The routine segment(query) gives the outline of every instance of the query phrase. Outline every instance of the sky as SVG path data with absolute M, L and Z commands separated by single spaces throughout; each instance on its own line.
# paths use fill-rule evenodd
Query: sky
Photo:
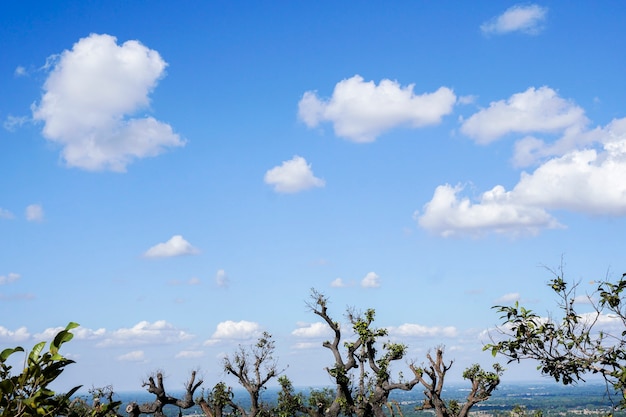
M 332 364 L 332 354 L 320 345 L 330 334 L 307 306 L 312 287 L 329 297 L 329 313 L 349 332 L 345 309 L 376 310 L 376 326 L 388 328 L 388 339 L 409 345 L 407 359 L 422 363 L 430 349 L 445 345 L 446 358 L 455 362 L 449 378 L 460 379 L 465 366 L 506 361 L 481 350 L 501 320 L 492 306 L 518 302 L 543 315 L 557 308 L 546 282 L 561 268 L 582 294 L 594 290 L 593 281 L 622 276 L 626 233 L 626 27 L 626 5 L 618 1 L 521 3 L 502 1 L 241 2 L 98 1 L 0 2 L 0 347 L 29 346 L 49 338 L 71 321 L 81 324 L 63 351 L 75 361 L 60 378 L 59 387 L 113 385 L 116 390 L 138 390 L 148 374 L 163 369 L 169 386 L 180 389 L 192 370 L 199 370 L 208 388 L 220 380 L 237 385 L 220 367 L 221 359 L 268 331 L 275 339 L 278 364 L 298 387 L 330 384 L 324 368 Z M 502 383 L 541 379 L 533 364 L 509 364 Z

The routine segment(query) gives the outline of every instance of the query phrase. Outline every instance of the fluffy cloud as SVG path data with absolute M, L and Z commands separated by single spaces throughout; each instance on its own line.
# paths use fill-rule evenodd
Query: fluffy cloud
M 299 118 L 309 127 L 315 127 L 324 122 L 332 122 L 336 135 L 355 142 L 371 142 L 384 132 L 399 126 L 407 126 L 415 128 L 440 123 L 443 116 L 451 113 L 457 98 L 450 88 L 442 87 L 433 93 L 415 94 L 413 84 L 403 87 L 396 81 L 384 79 L 377 85 L 372 81 L 366 82 L 360 75 L 336 83 L 332 96 L 329 100 L 321 100 L 314 91 L 305 92 L 299 103 Z
M 28 221 L 35 222 L 39 222 L 43 221 L 44 217 L 44 212 L 42 206 L 38 204 L 32 204 L 28 206 L 27 206 L 25 210 L 25 216 Z
M 144 351 L 138 350 L 134 351 L 132 351 L 128 353 L 121 355 L 117 357 L 117 360 L 121 361 L 130 362 L 141 362 L 145 361 L 145 356 Z
M 20 274 L 14 273 L 7 273 L 9 274 L 0 276 L 0 285 L 8 284 L 16 281 L 20 279 Z
M 509 133 L 542 133 L 551 135 L 552 143 L 528 135 L 516 143 L 514 161 L 518 165 L 536 164 L 534 171 L 522 171 L 518 183 L 508 190 L 502 185 L 498 185 L 474 198 L 462 195 L 464 187 L 446 184 L 436 187 L 432 198 L 415 216 L 419 226 L 445 237 L 463 235 L 479 236 L 488 232 L 511 234 L 535 234 L 544 229 L 564 227 L 549 212 L 560 210 L 592 215 L 626 216 L 626 118 L 615 119 L 603 127 L 587 128 L 589 122 L 582 109 L 571 102 L 558 97 L 554 91 L 544 86 L 537 90 L 533 88 L 513 96 L 509 100 L 492 103 L 490 107 L 479 112 L 463 123 L 462 131 L 482 143 L 487 143 Z
M 332 332 L 326 323 L 320 322 L 314 323 L 298 323 L 298 328 L 292 331 L 292 335 L 297 337 L 308 338 L 317 338 L 328 337 L 332 335 Z
M 456 337 L 458 333 L 457 329 L 454 326 L 438 327 L 439 326 L 431 327 L 415 324 L 406 323 L 396 327 L 388 327 L 389 335 L 397 337 Z
M 513 6 L 508 9 L 502 14 L 481 25 L 481 31 L 485 34 L 503 34 L 513 32 L 520 32 L 528 34 L 537 34 L 543 30 L 543 24 L 546 18 L 548 10 L 535 4 L 528 5 L 519 5 Z
M 130 328 L 122 328 L 114 331 L 101 334 L 103 340 L 97 344 L 100 347 L 123 345 L 168 344 L 184 341 L 193 338 L 194 336 L 182 330 L 163 320 L 152 322 L 142 321 Z
M 365 288 L 375 288 L 380 287 L 380 279 L 379 275 L 374 272 L 369 272 L 361 281 L 361 286 Z
M 265 183 L 273 186 L 275 191 L 281 193 L 294 193 L 316 187 L 324 187 L 325 181 L 314 176 L 311 167 L 304 158 L 296 155 L 291 160 L 285 161 L 279 166 L 277 166 L 267 171 L 264 177 Z
M 243 320 L 237 322 L 228 320 L 217 324 L 216 330 L 211 337 L 214 340 L 243 340 L 257 337 L 261 335 L 261 327 L 258 323 Z
M 551 88 L 545 86 L 537 89 L 532 87 L 521 93 L 514 94 L 507 100 L 502 100 L 490 103 L 489 107 L 476 113 L 463 122 L 461 126 L 461 132 L 474 139 L 477 143 L 486 144 L 494 141 L 510 133 L 529 133 L 533 132 L 552 133 L 558 133 L 570 129 L 581 130 L 588 122 L 584 110 L 568 100 L 562 98 Z
M 334 288 L 341 288 L 349 286 L 347 285 L 349 284 L 345 283 L 343 279 L 338 277 L 330 283 L 330 286 Z
M 21 327 L 16 330 L 12 331 L 0 325 L 0 340 L 4 342 L 11 343 L 18 343 L 26 341 L 30 338 L 30 334 L 26 327 Z
M 149 94 L 163 75 L 167 65 L 157 51 L 148 48 L 134 40 L 118 45 L 115 36 L 93 34 L 74 43 L 72 50 L 66 50 L 52 60 L 52 69 L 44 85 L 44 93 L 39 104 L 33 106 L 33 119 L 44 122 L 43 133 L 45 138 L 60 145 L 62 156 L 68 166 L 91 170 L 125 171 L 127 165 L 134 159 L 158 155 L 168 147 L 181 146 L 185 144 L 169 125 L 158 121 L 151 117 L 137 118 L 128 117 L 149 106 Z
M 483 194 L 477 203 L 472 203 L 469 198 L 457 196 L 464 189 L 459 186 L 453 187 L 447 184 L 437 187 L 431 201 L 425 204 L 422 213 L 416 212 L 415 217 L 420 227 L 445 237 L 460 235 L 480 235 L 486 232 L 492 232 L 508 234 L 528 233 L 535 234 L 543 228 L 553 228 L 560 227 L 559 223 L 543 209 L 516 202 L 510 192 L 506 192 L 502 186 L 497 186 Z
M 194 247 L 180 235 L 175 235 L 166 242 L 158 244 L 150 248 L 144 253 L 144 257 L 149 258 L 159 258 L 172 257 L 186 255 L 191 255 L 199 253 L 199 250 Z

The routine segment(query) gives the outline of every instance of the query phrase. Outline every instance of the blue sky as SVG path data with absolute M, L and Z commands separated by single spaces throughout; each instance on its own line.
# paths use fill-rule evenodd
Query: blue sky
M 557 269 L 563 258 L 568 279 L 581 282 L 580 293 L 594 289 L 588 282 L 623 273 L 626 199 L 625 11 L 621 2 L 340 2 L 267 2 L 61 1 L 48 4 L 26 1 L 0 4 L 0 276 L 1 346 L 32 345 L 72 320 L 82 324 L 65 352 L 76 361 L 61 384 L 113 385 L 119 390 L 138 389 L 145 376 L 158 368 L 167 371 L 169 384 L 179 387 L 192 369 L 201 369 L 208 386 L 223 378 L 219 358 L 267 331 L 275 336 L 280 363 L 297 386 L 328 384 L 323 368 L 333 359 L 320 345 L 327 336 L 305 304 L 312 287 L 329 296 L 334 317 L 343 321 L 346 307 L 376 308 L 378 325 L 388 327 L 391 339 L 409 344 L 409 357 L 421 363 L 429 349 L 444 344 L 457 380 L 467 364 L 493 362 L 481 349 L 499 318 L 490 306 L 518 301 L 543 314 L 552 309 L 555 301 L 545 285 L 551 275 L 542 265 Z M 509 366 L 504 381 L 538 379 L 533 366 Z

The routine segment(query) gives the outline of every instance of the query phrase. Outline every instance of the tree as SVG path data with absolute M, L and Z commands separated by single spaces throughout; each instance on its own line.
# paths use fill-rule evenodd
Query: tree
M 27 355 L 22 372 L 16 375 L 12 375 L 12 367 L 7 362 L 12 355 L 21 352 L 27 353 L 21 346 L 5 349 L 0 353 L 0 416 L 5 417 L 40 416 L 49 416 L 54 417 L 66 413 L 70 404 L 70 398 L 81 386 L 74 387 L 66 393 L 58 395 L 48 387 L 61 374 L 65 367 L 75 362 L 66 358 L 59 353 L 60 347 L 73 338 L 72 329 L 78 327 L 77 323 L 70 322 L 64 329 L 58 332 L 50 344 L 48 351 L 44 351 L 46 341 L 37 343 Z
M 238 350 L 232 357 L 226 356 L 223 363 L 224 369 L 228 374 L 235 376 L 240 384 L 245 388 L 249 395 L 251 404 L 249 410 L 231 402 L 230 404 L 240 412 L 243 417 L 255 417 L 260 414 L 269 412 L 260 402 L 260 394 L 265 389 L 268 382 L 282 373 L 278 368 L 277 362 L 273 356 L 275 348 L 275 344 L 270 334 L 265 331 L 253 346 L 245 347 L 240 345 Z
M 426 398 L 422 406 L 416 408 L 420 410 L 432 409 L 438 417 L 467 417 L 472 407 L 478 403 L 487 400 L 500 383 L 500 379 L 503 369 L 497 364 L 493 364 L 494 372 L 486 372 L 476 363 L 464 371 L 463 378 L 471 381 L 471 388 L 465 402 L 461 404 L 455 400 L 445 401 L 442 397 L 445 377 L 453 362 L 446 365 L 443 359 L 443 348 L 436 349 L 435 359 L 427 353 L 429 363 L 427 367 L 417 369 L 416 373 L 420 382 L 425 389 Z M 427 381 L 424 376 L 428 377 Z
M 375 311 L 370 308 L 362 314 L 356 313 L 352 308 L 348 310 L 347 316 L 357 340 L 341 343 L 343 337 L 340 324 L 331 318 L 328 312 L 328 299 L 316 290 L 312 290 L 309 308 L 317 315 L 323 319 L 333 332 L 333 340 L 323 342 L 323 346 L 331 351 L 334 359 L 334 367 L 325 369 L 336 384 L 336 397 L 324 414 L 328 417 L 336 417 L 341 413 L 348 415 L 356 414 L 357 417 L 385 417 L 384 407 L 389 404 L 389 396 L 395 390 L 411 391 L 418 384 L 424 385 L 426 397 L 423 408 L 432 408 L 438 417 L 467 416 L 471 407 L 478 402 L 486 400 L 499 383 L 502 370 L 497 364 L 494 372 L 485 372 L 477 364 L 465 371 L 464 377 L 472 382 L 472 388 L 466 402 L 462 405 L 451 403 L 446 404 L 441 397 L 445 375 L 453 363 L 445 365 L 443 361 L 443 348 L 438 349 L 435 360 L 428 354 L 430 365 L 424 369 L 416 366 L 414 362 L 407 364 L 414 377 L 408 380 L 399 373 L 396 378 L 392 377 L 391 368 L 392 364 L 406 357 L 407 346 L 401 343 L 381 342 L 381 338 L 388 336 L 387 329 L 374 327 Z
M 165 417 L 164 408 L 169 405 L 176 406 L 182 409 L 191 408 L 195 404 L 193 396 L 196 390 L 203 382 L 202 380 L 196 381 L 196 372 L 192 371 L 190 378 L 185 385 L 185 392 L 183 396 L 179 398 L 167 394 L 163 382 L 164 380 L 162 372 L 157 372 L 155 376 L 151 376 L 143 383 L 143 387 L 147 387 L 147 391 L 155 395 L 156 399 L 152 403 L 138 404 L 134 402 L 127 404 L 126 411 L 130 417 L 137 417 L 141 414 L 152 414 L 156 417 Z
M 509 362 L 531 359 L 538 361 L 541 373 L 550 376 L 566 385 L 585 380 L 585 374 L 594 374 L 601 375 L 609 386 L 622 393 L 622 408 L 626 407 L 626 325 L 626 302 L 623 296 L 626 285 L 626 274 L 614 282 L 607 279 L 598 282 L 594 293 L 587 296 L 592 312 L 582 314 L 577 311 L 576 292 L 578 284 L 567 283 L 563 277 L 563 265 L 558 271 L 550 270 L 554 277 L 547 284 L 557 296 L 558 302 L 559 317 L 540 317 L 531 310 L 521 307 L 517 301 L 513 306 L 493 306 L 501 315 L 502 324 L 499 329 L 496 341 L 492 334 L 492 343 L 485 346 L 484 350 L 490 350 L 495 357 L 498 353 L 508 358 Z M 604 331 L 601 327 L 602 322 L 608 319 L 618 323 L 622 330 L 612 333 Z

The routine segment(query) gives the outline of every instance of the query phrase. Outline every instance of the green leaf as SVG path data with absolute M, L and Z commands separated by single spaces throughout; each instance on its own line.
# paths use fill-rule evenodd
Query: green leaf
M 29 355 L 29 361 L 38 362 L 41 352 L 45 346 L 46 342 L 40 342 L 35 345 L 31 351 Z
M 19 352 L 24 352 L 24 348 L 17 346 L 19 347 L 13 348 L 8 348 L 3 350 L 0 354 L 0 362 L 5 362 L 8 358 L 8 357 L 14 353 Z

